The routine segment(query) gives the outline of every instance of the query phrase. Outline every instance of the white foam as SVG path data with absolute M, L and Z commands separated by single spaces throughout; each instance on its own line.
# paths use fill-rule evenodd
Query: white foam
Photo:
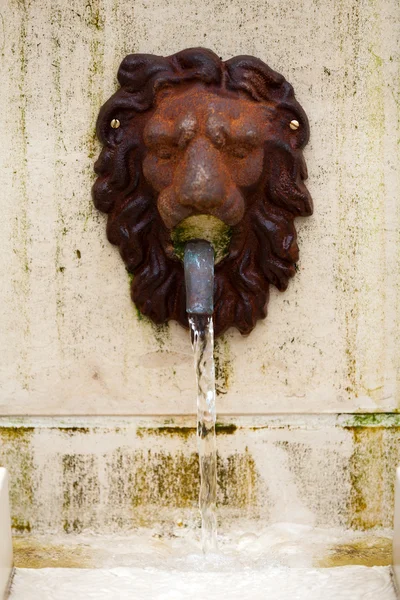
M 153 569 L 124 568 L 88 570 L 82 569 L 17 569 L 11 596 L 11 600 L 87 600 L 92 598 L 98 600 L 204 600 L 225 599 L 238 600 L 396 600 L 389 567 L 367 567 L 357 566 L 326 569 L 310 569 L 272 566 L 260 571 L 251 570 L 215 572 L 205 571 L 165 571 Z
M 355 544 L 361 540 L 366 549 L 373 540 L 372 535 L 333 529 L 320 529 L 298 524 L 282 523 L 263 528 L 243 524 L 243 527 L 219 534 L 219 552 L 203 556 L 199 532 L 179 527 L 163 534 L 150 530 L 142 530 L 128 537 L 116 536 L 65 536 L 59 539 L 48 537 L 47 542 L 69 548 L 69 555 L 76 547 L 89 549 L 92 557 L 96 557 L 98 569 L 17 569 L 10 600 L 103 600 L 145 600 L 205 600 L 395 600 L 396 596 L 392 582 L 390 567 L 351 566 L 332 568 L 317 568 L 320 559 L 329 555 L 331 549 L 341 545 Z M 386 539 L 390 544 L 390 533 L 381 532 L 380 540 Z

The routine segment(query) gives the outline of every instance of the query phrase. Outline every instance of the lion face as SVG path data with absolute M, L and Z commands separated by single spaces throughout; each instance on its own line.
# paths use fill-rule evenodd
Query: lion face
M 229 94 L 217 94 L 207 90 L 204 85 L 198 84 L 182 90 L 171 90 L 161 98 L 154 113 L 145 126 L 144 137 L 146 152 L 143 164 L 144 176 L 158 194 L 157 205 L 161 218 L 168 229 L 172 229 L 184 219 L 193 215 L 205 214 L 215 216 L 227 225 L 236 226 L 242 219 L 246 209 L 246 190 L 257 184 L 263 172 L 264 148 L 267 131 L 267 109 L 241 96 Z
M 110 242 L 118 246 L 127 269 L 133 276 L 130 295 L 140 311 L 158 324 L 172 319 L 188 327 L 183 266 L 173 245 L 174 234 L 182 224 L 197 218 L 213 219 L 230 230 L 228 251 L 215 266 L 214 317 L 215 334 L 219 335 L 232 326 L 244 334 L 250 333 L 259 319 L 265 318 L 270 284 L 283 291 L 294 274 L 298 253 L 294 217 L 312 214 L 312 201 L 304 183 L 307 173 L 302 153 L 309 136 L 307 117 L 295 98 L 292 87 L 285 79 L 258 59 L 246 56 L 236 57 L 224 62 L 210 50 L 196 48 L 183 51 L 167 58 L 140 54 L 125 57 L 117 76 L 122 87 L 102 106 L 96 129 L 103 148 L 95 167 L 98 177 L 93 188 L 94 206 L 108 214 L 107 235 Z M 111 122 L 120 122 L 118 129 L 112 128 Z

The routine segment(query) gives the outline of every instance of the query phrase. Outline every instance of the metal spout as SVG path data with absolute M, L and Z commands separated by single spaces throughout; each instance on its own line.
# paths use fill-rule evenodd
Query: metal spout
M 187 243 L 185 247 L 184 258 L 184 266 L 186 290 L 186 311 L 189 314 L 206 315 L 212 315 L 214 308 L 213 304 L 214 286 L 214 250 L 211 244 L 204 240 L 195 240 Z

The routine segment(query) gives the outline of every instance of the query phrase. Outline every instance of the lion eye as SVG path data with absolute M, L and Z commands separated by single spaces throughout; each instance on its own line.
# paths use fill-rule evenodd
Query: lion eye
M 158 158 L 165 159 L 170 159 L 173 155 L 173 150 L 170 148 L 164 148 L 162 147 L 157 149 L 157 154 Z
M 231 150 L 231 154 L 236 157 L 239 158 L 245 158 L 249 153 L 249 149 L 245 147 L 241 146 L 237 147 L 232 147 Z

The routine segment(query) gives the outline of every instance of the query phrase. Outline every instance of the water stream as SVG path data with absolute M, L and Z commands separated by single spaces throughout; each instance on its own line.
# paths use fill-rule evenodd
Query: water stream
M 189 241 L 185 246 L 184 259 L 184 266 L 186 290 L 186 310 L 190 327 L 196 377 L 197 381 L 197 434 L 200 470 L 200 488 L 199 505 L 202 523 L 202 547 L 204 553 L 217 551 L 216 514 L 217 473 L 216 430 L 215 432 L 216 414 L 214 350 L 213 314 L 214 278 L 214 266 L 215 256 L 213 247 L 209 242 L 203 239 Z
M 217 493 L 217 461 L 215 424 L 216 420 L 215 371 L 213 353 L 214 346 L 213 331 L 213 321 L 211 316 L 191 314 L 189 318 L 197 384 L 197 434 L 200 470 L 200 486 L 199 505 L 202 523 L 202 547 L 204 553 L 217 551 L 217 544 L 216 499 Z

